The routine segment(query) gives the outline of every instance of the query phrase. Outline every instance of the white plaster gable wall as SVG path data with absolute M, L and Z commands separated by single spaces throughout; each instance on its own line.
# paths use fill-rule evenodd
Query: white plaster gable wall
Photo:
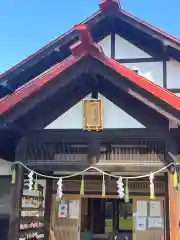
M 144 75 L 157 84 L 161 86 L 163 86 L 163 66 L 162 62 L 142 62 L 140 63 L 132 63 L 122 64 L 125 66 L 131 68 L 138 68 L 143 75 Z M 141 58 L 147 58 L 152 57 L 124 39 L 117 35 L 116 34 L 115 41 L 115 57 L 116 59 Z M 111 36 L 109 35 L 100 42 L 99 43 L 101 46 L 106 56 L 111 57 Z
M 115 105 L 103 96 L 99 94 L 99 98 L 103 100 L 104 118 L 104 128 L 134 128 L 145 127 L 129 115 Z M 46 129 L 83 129 L 83 105 L 82 101 L 74 106 L 61 116 L 59 117 L 47 126 Z M 142 74 L 149 78 L 149 79 L 157 84 L 162 86 L 163 82 L 163 67 L 162 62 L 142 62 L 140 63 L 128 63 L 123 65 L 129 68 L 138 68 Z M 152 57 L 138 48 L 122 38 L 116 34 L 115 43 L 115 50 L 116 58 L 122 59 L 133 58 L 147 58 Z M 105 38 L 99 42 L 106 56 L 111 57 L 111 36 L 109 35 Z M 85 98 L 86 99 L 90 98 L 90 95 Z
M 145 52 L 138 48 L 134 45 L 129 42 L 116 34 L 115 37 L 115 59 L 126 59 L 131 58 L 129 59 L 136 58 L 147 58 L 152 57 Z
M 115 105 L 110 101 L 100 94 L 99 93 L 99 98 L 102 99 L 103 103 L 103 120 L 104 128 L 136 128 L 145 127 L 137 121 L 118 107 Z M 83 127 L 83 102 L 81 101 L 78 103 L 61 116 L 59 117 L 47 126 L 46 129 L 82 129 Z M 90 99 L 91 95 L 89 95 L 84 99 Z
M 123 59 L 150 58 L 151 56 L 135 46 L 129 42 L 118 35 L 116 33 L 115 38 L 115 59 Z M 131 68 L 136 68 L 140 70 L 140 72 L 146 76 L 149 76 L 149 80 L 151 80 L 157 84 L 161 86 L 163 86 L 163 66 L 162 62 L 141 62 L 139 63 L 132 63 L 122 64 L 125 66 Z M 180 63 L 174 60 L 172 60 L 167 62 L 167 88 L 180 88 L 180 79 L 179 75 L 180 71 Z M 103 40 L 99 42 L 106 56 L 111 57 L 111 35 L 106 36 Z
M 171 59 L 171 60 L 167 62 L 167 88 L 180 88 L 180 63 L 176 61 Z
M 102 99 L 103 103 L 104 110 L 103 115 L 104 113 L 104 127 L 107 128 L 138 128 L 145 127 L 135 119 L 121 109 L 106 98 L 103 95 L 99 94 L 99 98 Z
M 163 86 L 163 66 L 162 62 L 142 62 L 138 63 L 128 63 L 120 64 L 131 69 L 133 68 L 137 68 L 147 79 L 149 76 L 149 80 L 161 86 Z
M 101 41 L 99 43 L 101 46 L 103 50 L 103 51 L 107 57 L 111 57 L 111 35 L 109 35 L 106 37 Z
M 0 159 L 0 173 L 1 177 L 3 175 L 11 175 L 11 163 L 2 159 Z

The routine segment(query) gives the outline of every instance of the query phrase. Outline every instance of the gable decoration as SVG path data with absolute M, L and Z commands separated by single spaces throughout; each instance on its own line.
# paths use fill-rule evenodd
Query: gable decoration
M 91 99 L 89 100 L 85 100 L 83 101 L 84 113 L 84 130 L 93 131 L 91 130 L 99 131 L 103 129 L 103 116 L 102 105 L 102 101 L 99 99 Z

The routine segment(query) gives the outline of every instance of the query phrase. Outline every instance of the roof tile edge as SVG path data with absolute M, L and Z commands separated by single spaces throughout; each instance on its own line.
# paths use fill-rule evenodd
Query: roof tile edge
M 104 11 L 108 9 L 113 9 L 117 10 L 120 9 L 120 0 L 100 0 L 100 4 L 99 5 L 100 11 Z

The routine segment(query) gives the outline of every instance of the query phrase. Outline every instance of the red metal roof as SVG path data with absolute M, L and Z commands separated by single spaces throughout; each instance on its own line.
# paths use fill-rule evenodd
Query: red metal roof
M 120 13 L 125 15 L 131 18 L 132 19 L 133 19 L 146 27 L 158 33 L 168 39 L 174 42 L 175 43 L 180 44 L 180 39 L 178 39 L 166 33 L 160 29 L 156 27 L 155 27 L 148 23 L 140 19 L 125 11 L 121 9 L 120 10 L 119 9 Z
M 86 19 L 82 22 L 80 24 L 86 23 L 87 22 L 91 19 L 100 14 L 100 13 L 108 8 L 113 7 L 115 6 L 119 8 L 119 13 L 125 15 L 130 18 L 131 18 L 148 28 L 154 31 L 177 44 L 180 44 L 180 39 L 178 39 L 164 32 L 158 28 L 151 25 L 144 21 L 121 9 L 120 6 L 119 0 L 100 0 L 100 10 L 98 11 L 94 14 Z M 62 39 L 69 34 L 74 30 L 74 26 L 73 28 L 45 46 L 36 52 L 19 63 L 11 68 L 7 71 L 2 74 L 0 74 L 0 78 L 4 77 L 7 74 L 11 72 L 17 68 L 27 62 L 40 53 L 44 50 L 51 46 L 61 39 Z
M 99 55 L 100 56 L 93 56 L 107 66 L 115 71 L 128 80 L 129 80 L 134 84 L 142 88 L 146 91 L 158 98 L 162 101 L 165 102 L 170 105 L 174 108 L 178 110 L 180 110 L 180 97 L 179 97 L 167 90 L 161 87 L 147 79 L 137 74 L 133 71 L 123 66 L 116 61 L 105 56 L 103 56 L 103 57 Z
M 52 46 L 61 39 L 62 39 L 69 34 L 74 30 L 75 30 L 75 27 L 72 28 L 68 31 L 57 38 L 46 45 L 33 54 L 26 58 L 22 61 L 20 62 L 16 65 L 11 68 L 7 71 L 1 74 L 0 73 L 0 78 L 4 76 L 10 72 L 11 72 L 17 68 L 18 67 L 22 65 L 27 62 L 40 53 L 44 50 L 51 46 Z M 79 24 L 83 24 L 96 16 L 100 14 L 100 10 L 94 13 L 94 14 L 87 18 Z
M 77 25 L 76 29 L 80 34 L 80 40 L 71 47 L 72 52 L 72 56 L 62 62 L 55 65 L 47 71 L 35 78 L 27 84 L 20 88 L 10 95 L 0 100 L 0 114 L 3 114 L 11 109 L 17 104 L 32 94 L 41 90 L 47 83 L 51 81 L 56 77 L 60 76 L 63 72 L 67 71 L 69 67 L 76 63 L 86 55 L 90 55 L 97 60 L 101 62 L 127 79 L 127 81 L 130 81 L 146 91 L 151 94 L 158 98 L 162 101 L 168 104 L 174 108 L 180 111 L 180 98 L 175 95 L 167 90 L 162 88 L 154 83 L 137 74 L 129 69 L 123 66 L 114 60 L 105 56 L 101 49 L 99 48 L 98 44 L 94 43 L 88 29 L 87 25 Z

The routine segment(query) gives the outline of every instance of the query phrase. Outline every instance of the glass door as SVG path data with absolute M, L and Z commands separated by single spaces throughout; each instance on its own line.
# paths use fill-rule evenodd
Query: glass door
M 104 202 L 104 232 L 107 234 L 112 234 L 114 231 L 116 224 L 116 217 L 115 219 L 116 211 L 116 206 L 115 202 L 116 203 L 115 199 L 106 199 Z
M 107 239 L 109 236 L 113 234 L 115 227 L 116 222 L 115 215 L 115 199 L 107 199 L 96 198 L 92 199 L 89 199 L 89 203 L 90 209 L 89 207 L 90 225 L 90 230 L 93 236 L 93 240 L 103 239 Z
M 132 240 L 133 238 L 133 213 L 132 204 L 132 200 L 130 200 L 127 204 L 124 200 L 118 199 L 117 199 L 116 203 L 116 207 L 117 211 L 116 212 L 116 231 L 118 238 L 118 239 L 127 240 Z
M 91 217 L 91 232 L 93 233 L 94 239 L 106 239 L 108 238 L 113 239 L 132 240 L 133 224 L 132 203 L 133 202 L 126 203 L 123 201 L 119 199 L 90 199 L 91 205 L 91 210 L 89 214 Z

